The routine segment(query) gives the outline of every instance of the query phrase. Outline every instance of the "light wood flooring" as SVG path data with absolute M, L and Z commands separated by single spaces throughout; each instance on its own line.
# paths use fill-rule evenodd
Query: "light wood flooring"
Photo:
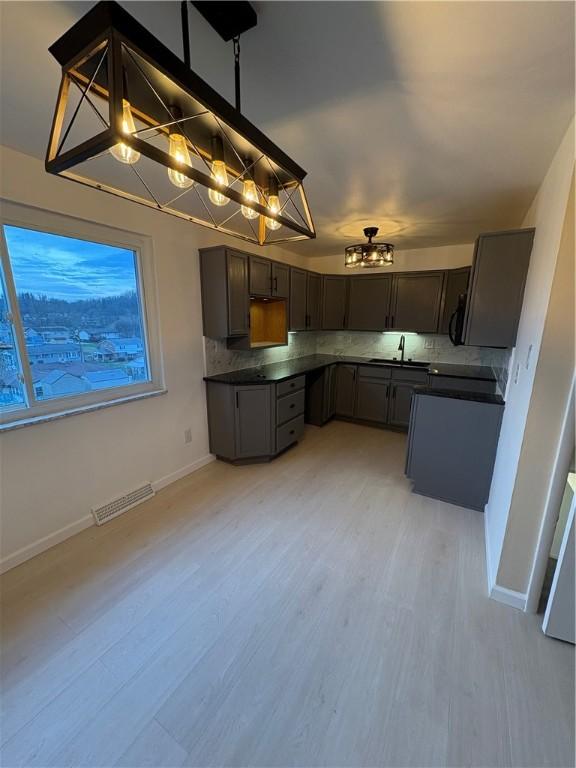
M 308 427 L 303 442 L 271 464 L 234 467 L 216 461 L 161 492 L 151 501 L 103 527 L 89 529 L 2 577 L 3 625 L 2 766 L 570 766 L 574 764 L 574 648 L 543 636 L 538 619 L 487 599 L 482 514 L 412 495 L 403 474 L 405 436 L 337 421 L 321 429 Z

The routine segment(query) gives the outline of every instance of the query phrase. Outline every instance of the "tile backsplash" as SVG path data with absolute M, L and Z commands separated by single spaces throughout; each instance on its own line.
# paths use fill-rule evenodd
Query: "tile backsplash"
M 398 356 L 399 333 L 348 332 L 344 331 L 316 332 L 289 333 L 289 342 L 287 346 L 258 350 L 247 351 L 229 350 L 225 340 L 204 339 L 205 346 L 206 374 L 212 375 L 242 368 L 253 367 L 312 354 L 325 354 L 391 358 Z M 492 366 L 497 374 L 500 387 L 504 392 L 511 350 L 466 346 L 454 347 L 446 335 L 405 334 L 405 357 L 423 361 Z

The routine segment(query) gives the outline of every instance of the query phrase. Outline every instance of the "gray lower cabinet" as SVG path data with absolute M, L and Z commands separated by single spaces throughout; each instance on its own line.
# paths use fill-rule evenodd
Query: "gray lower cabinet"
M 515 347 L 518 325 L 523 301 L 524 291 L 534 236 L 534 228 L 481 235 L 476 241 L 464 327 L 464 342 L 469 345 L 500 347 Z
M 337 415 L 351 418 L 354 417 L 356 397 L 356 389 L 357 369 L 357 365 L 338 364 L 336 373 L 335 415 Z
M 274 433 L 276 422 L 273 406 L 274 389 L 272 385 L 256 385 L 236 386 L 213 382 L 207 382 L 207 397 L 210 452 L 221 458 L 232 461 L 262 458 L 274 453 Z
M 425 333 L 438 333 L 444 276 L 444 272 L 415 272 L 395 276 L 394 281 L 390 312 L 389 327 L 400 331 L 409 331 Z
M 249 335 L 249 272 L 247 255 L 229 248 L 219 247 L 200 250 L 200 260 L 202 295 L 203 332 L 205 336 L 212 338 L 222 338 Z
M 504 405 L 416 393 L 413 401 L 407 452 L 406 473 L 413 483 L 413 490 L 417 493 L 476 510 L 482 510 L 488 499 Z
M 249 287 L 250 295 L 255 296 L 261 296 L 268 297 L 272 295 L 272 262 L 266 259 L 250 256 L 249 261 L 249 273 L 250 271 Z
M 348 278 L 340 276 L 323 276 L 322 281 L 322 329 L 327 330 L 340 330 L 346 328 L 347 299 L 348 287 Z
M 414 385 L 409 383 L 399 383 L 395 382 L 391 384 L 388 417 L 388 423 L 392 426 L 408 429 L 410 418 L 411 402 L 414 389 Z
M 290 268 L 290 313 L 289 326 L 291 331 L 302 331 L 307 329 L 307 271 L 295 268 Z
M 276 262 L 272 262 L 272 296 L 280 298 L 289 298 L 290 294 L 290 268 L 286 265 L 281 264 Z
M 237 386 L 214 382 L 206 382 L 210 451 L 219 458 L 233 462 L 260 461 L 270 459 L 300 439 L 304 430 L 305 396 L 305 376 L 300 376 L 277 385 L 271 384 Z
M 388 275 L 375 275 L 373 276 L 356 276 L 349 278 L 349 296 L 347 326 L 348 330 L 367 331 L 382 331 L 389 327 L 389 308 L 392 285 L 392 277 Z
M 450 319 L 458 306 L 458 299 L 460 295 L 467 292 L 469 279 L 471 269 L 468 267 L 460 269 L 448 270 L 445 276 L 442 312 L 439 330 L 440 334 L 448 334 Z
M 310 372 L 307 376 L 306 389 L 306 421 L 317 426 L 321 426 L 331 419 L 335 415 L 336 407 L 336 386 L 337 366 L 333 364 L 322 369 Z
M 388 423 L 388 412 L 390 388 L 390 381 L 383 379 L 359 377 L 357 387 L 356 405 L 354 413 L 355 418 L 364 421 L 369 421 L 384 424 Z

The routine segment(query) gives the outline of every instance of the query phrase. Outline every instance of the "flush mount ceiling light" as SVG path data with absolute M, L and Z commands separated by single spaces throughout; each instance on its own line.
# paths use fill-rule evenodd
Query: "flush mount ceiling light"
M 376 236 L 378 232 L 378 227 L 367 227 L 363 231 L 369 242 L 345 247 L 345 266 L 349 268 L 364 267 L 368 268 L 388 266 L 394 264 L 394 245 L 387 243 L 373 243 L 372 238 Z
M 234 39 L 236 86 L 236 108 L 231 105 L 189 68 L 187 3 L 182 3 L 184 63 L 115 2 L 99 2 L 49 49 L 62 67 L 62 75 L 45 164 L 46 171 L 261 245 L 316 237 L 302 182 L 307 173 L 240 113 L 239 66 L 239 34 L 257 22 L 249 3 L 193 3 L 225 40 Z

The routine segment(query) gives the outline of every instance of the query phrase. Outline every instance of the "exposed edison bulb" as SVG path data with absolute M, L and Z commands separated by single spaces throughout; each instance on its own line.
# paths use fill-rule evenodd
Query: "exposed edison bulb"
M 268 208 L 271 213 L 276 214 L 280 213 L 280 204 L 278 195 L 271 194 L 268 199 Z M 274 219 L 267 217 L 265 220 L 266 227 L 271 230 L 277 230 L 283 225 L 279 222 Z
M 221 160 L 214 160 L 212 163 L 212 170 L 211 174 L 214 181 L 221 187 L 228 187 L 228 179 L 225 162 Z M 217 206 L 224 206 L 229 202 L 229 198 L 220 192 L 212 189 L 209 189 L 208 193 L 210 201 Z
M 184 166 L 186 165 L 191 166 L 191 160 L 185 138 L 180 134 L 175 132 L 170 134 L 169 141 L 169 154 L 178 164 Z M 169 178 L 172 184 L 179 188 L 184 189 L 191 187 L 194 183 L 194 181 L 181 172 L 169 168 L 167 171 Z
M 120 162 L 127 164 L 135 164 L 140 158 L 140 153 L 133 149 L 123 142 L 121 142 L 110 148 L 110 152 L 114 158 Z M 122 114 L 122 133 L 127 135 L 135 133 L 136 129 L 129 101 L 123 98 L 122 103 L 123 107 Z
M 250 179 L 244 180 L 243 189 L 243 196 L 247 201 L 254 202 L 258 202 L 258 197 L 255 182 Z M 248 219 L 254 219 L 259 216 L 258 212 L 246 206 L 241 206 L 241 212 L 244 217 Z

